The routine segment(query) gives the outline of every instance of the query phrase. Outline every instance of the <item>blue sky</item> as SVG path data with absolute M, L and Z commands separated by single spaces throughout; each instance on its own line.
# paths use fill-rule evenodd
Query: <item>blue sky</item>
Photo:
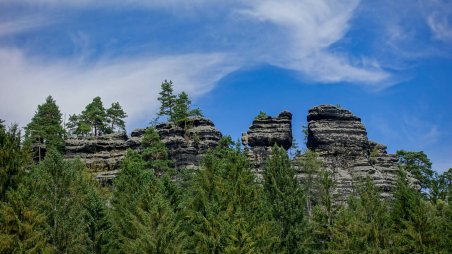
M 452 103 L 452 2 L 445 0 L 386 0 L 376 1 L 278 0 L 221 1 L 213 0 L 121 0 L 100 1 L 78 0 L 0 0 L 0 118 L 24 125 L 30 120 L 38 104 L 42 103 L 47 95 L 53 95 L 64 114 L 78 113 L 96 96 L 101 96 L 106 105 L 118 100 L 128 113 L 128 129 L 145 126 L 154 116 L 159 105 L 156 99 L 160 84 L 165 79 L 173 80 L 177 91 L 187 91 L 195 102 L 223 133 L 238 139 L 241 133 L 247 130 L 254 116 L 261 110 L 274 115 L 286 109 L 294 114 L 294 131 L 296 139 L 302 145 L 301 126 L 306 124 L 307 109 L 319 104 L 339 104 L 361 117 L 367 128 L 370 139 L 387 145 L 390 153 L 400 149 L 425 151 L 433 161 L 435 170 L 442 171 L 452 166 L 452 119 L 450 111 Z

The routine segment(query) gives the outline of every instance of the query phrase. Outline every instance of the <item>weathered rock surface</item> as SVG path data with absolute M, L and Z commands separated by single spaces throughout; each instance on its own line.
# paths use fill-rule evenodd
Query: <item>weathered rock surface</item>
M 72 159 L 78 157 L 83 160 L 90 169 L 94 172 L 99 172 L 97 176 L 98 180 L 104 183 L 110 183 L 117 173 L 121 162 L 128 148 L 140 151 L 142 138 L 146 129 L 137 129 L 131 132 L 130 138 L 124 133 L 118 133 L 102 135 L 97 137 L 72 137 L 65 140 L 65 159 Z M 199 166 L 203 156 L 209 149 L 214 148 L 222 136 L 211 121 L 207 119 L 198 117 L 190 119 L 186 124 L 163 123 L 155 127 L 162 140 L 168 148 L 170 158 L 174 167 L 178 169 L 189 168 L 193 168 Z
M 115 133 L 98 136 L 99 137 L 72 137 L 65 140 L 65 158 L 70 159 L 78 157 L 84 161 L 88 167 L 94 171 L 111 171 L 119 168 L 119 163 L 123 158 L 128 148 L 135 149 L 139 148 L 141 141 L 141 137 L 134 137 L 128 138 L 125 133 Z
M 194 168 L 200 165 L 203 155 L 210 149 L 215 148 L 222 135 L 215 127 L 212 121 L 205 118 L 198 117 L 190 119 L 186 124 L 165 123 L 157 125 L 156 127 L 161 139 L 166 145 L 168 149 L 170 159 L 172 160 L 174 167 L 178 169 L 189 168 Z
M 247 133 L 242 133 L 242 143 L 245 147 L 251 164 L 254 169 L 257 173 L 258 177 L 261 177 L 262 172 L 265 159 L 268 157 L 271 152 L 272 147 L 276 144 L 287 150 L 292 146 L 293 137 L 292 136 L 292 113 L 284 111 L 276 117 L 269 117 L 254 120 Z
M 368 178 L 372 180 L 382 191 L 381 195 L 384 199 L 391 197 L 394 189 L 397 177 L 398 161 L 395 155 L 387 154 L 385 146 L 376 143 L 368 140 L 366 129 L 362 123 L 360 118 L 353 115 L 350 111 L 331 105 L 320 105 L 309 110 L 307 118 L 308 124 L 308 130 L 307 147 L 317 153 L 325 168 L 333 173 L 333 178 L 336 184 L 335 192 L 336 202 L 344 202 L 350 194 L 358 187 L 359 183 Z M 304 168 L 298 167 L 301 177 L 304 173 Z

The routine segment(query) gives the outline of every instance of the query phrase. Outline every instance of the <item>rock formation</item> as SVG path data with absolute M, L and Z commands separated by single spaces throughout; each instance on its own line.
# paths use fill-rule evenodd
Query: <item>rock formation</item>
M 245 147 L 251 164 L 254 169 L 260 178 L 263 169 L 263 165 L 265 160 L 271 152 L 272 147 L 276 144 L 287 150 L 292 146 L 293 137 L 292 136 L 292 115 L 290 112 L 284 111 L 276 117 L 257 118 L 252 123 L 247 133 L 242 133 L 242 143 Z
M 176 124 L 174 123 L 165 123 L 157 125 L 156 127 L 161 139 L 166 145 L 168 149 L 170 159 L 172 160 L 174 167 L 178 169 L 189 168 L 194 168 L 200 165 L 203 155 L 210 149 L 215 147 L 222 136 L 222 135 L 215 127 L 212 121 L 205 118 L 198 117 L 191 119 L 185 123 Z
M 129 139 L 125 133 L 114 133 L 112 134 L 107 134 L 95 137 L 96 136 L 82 137 L 71 137 L 65 140 L 65 158 L 70 159 L 78 157 L 83 160 L 90 169 L 96 172 L 101 171 L 111 171 L 119 168 L 119 164 L 125 154 L 127 149 L 138 149 L 141 143 L 141 137 L 130 137 Z
M 104 183 L 110 183 L 117 173 L 121 162 L 125 155 L 127 149 L 141 150 L 141 138 L 144 135 L 145 129 L 137 129 L 131 132 L 130 138 L 124 133 L 107 134 L 95 137 L 71 137 L 65 140 L 65 159 L 72 159 L 78 157 L 83 160 L 90 169 L 94 172 L 99 172 L 97 176 L 98 180 Z M 155 127 L 161 138 L 167 147 L 169 152 L 169 157 L 174 167 L 178 169 L 189 168 L 193 168 L 199 166 L 203 156 L 209 149 L 214 148 L 222 136 L 211 121 L 204 118 L 199 117 L 191 119 L 185 123 L 178 124 L 172 123 L 166 123 L 160 124 Z
M 320 105 L 309 110 L 307 118 L 308 124 L 308 128 L 307 147 L 311 150 L 316 152 L 326 169 L 332 172 L 336 185 L 335 191 L 336 201 L 341 202 L 345 201 L 350 194 L 355 190 L 359 182 L 368 178 L 372 180 L 382 191 L 381 196 L 385 198 L 391 197 L 394 189 L 397 177 L 397 156 L 386 153 L 386 147 L 368 140 L 366 129 L 362 123 L 360 118 L 354 115 L 349 111 L 336 106 L 328 105 Z M 303 176 L 303 169 L 299 167 L 300 173 Z

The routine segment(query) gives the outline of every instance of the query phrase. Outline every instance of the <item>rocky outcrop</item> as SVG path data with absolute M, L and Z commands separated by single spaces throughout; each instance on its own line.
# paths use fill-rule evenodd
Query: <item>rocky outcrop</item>
M 198 117 L 191 119 L 185 123 L 176 124 L 171 122 L 157 125 L 156 128 L 160 136 L 161 140 L 165 143 L 169 153 L 169 157 L 173 163 L 173 166 L 178 169 L 190 168 L 194 168 L 200 165 L 203 156 L 209 149 L 213 149 L 221 138 L 222 134 L 216 129 L 212 121 L 205 118 Z
M 253 121 L 247 133 L 242 133 L 242 143 L 245 147 L 250 163 L 260 178 L 265 160 L 271 152 L 271 148 L 276 144 L 287 150 L 292 146 L 293 137 L 292 136 L 292 115 L 290 112 L 284 111 L 276 117 L 270 117 L 258 118 Z
M 391 197 L 394 189 L 397 177 L 397 156 L 386 153 L 386 146 L 368 140 L 366 129 L 359 117 L 355 116 L 349 111 L 333 105 L 320 105 L 309 110 L 307 118 L 308 124 L 308 128 L 307 147 L 311 150 L 316 152 L 326 169 L 332 172 L 333 178 L 336 184 L 335 191 L 335 200 L 338 202 L 344 202 L 350 194 L 356 189 L 360 182 L 368 178 L 374 182 L 382 191 L 381 196 L 385 198 Z M 301 176 L 304 174 L 304 168 L 298 167 Z
M 85 162 L 88 167 L 95 172 L 102 171 L 111 171 L 119 168 L 119 162 L 123 159 L 127 149 L 138 149 L 141 143 L 141 137 L 129 137 L 124 133 L 115 133 L 111 134 L 107 134 L 95 137 L 96 136 L 82 137 L 71 137 L 65 140 L 65 159 L 72 159 L 78 157 Z
M 85 162 L 88 167 L 94 172 L 98 172 L 97 179 L 103 183 L 109 184 L 119 171 L 120 163 L 124 157 L 127 149 L 141 150 L 141 141 L 146 129 L 137 129 L 132 131 L 130 137 L 123 133 L 108 134 L 95 137 L 71 137 L 65 140 L 65 159 L 73 159 L 78 157 Z M 199 166 L 203 156 L 209 149 L 214 148 L 222 136 L 211 121 L 205 118 L 197 117 L 189 120 L 185 123 L 178 124 L 172 123 L 166 123 L 160 124 L 155 127 L 161 139 L 167 147 L 169 152 L 169 157 L 173 165 L 177 169 L 192 168 Z

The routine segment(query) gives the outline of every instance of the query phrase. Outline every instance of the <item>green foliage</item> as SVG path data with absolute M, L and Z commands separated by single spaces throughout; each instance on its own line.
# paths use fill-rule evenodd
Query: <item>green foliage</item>
M 170 79 L 170 81 L 165 80 L 161 85 L 161 90 L 159 93 L 160 96 L 158 98 L 161 104 L 160 109 L 158 116 L 168 116 L 170 120 L 171 119 L 173 118 L 173 112 L 176 101 L 176 97 L 173 93 L 173 83 Z
M 232 148 L 233 141 L 229 138 L 223 138 L 216 149 L 210 152 L 205 156 L 202 169 L 194 173 L 186 193 L 184 209 L 185 227 L 190 237 L 189 244 L 189 249 L 196 253 L 267 253 L 272 250 L 277 240 L 277 233 L 273 230 L 275 223 L 271 218 L 271 213 L 265 201 L 262 187 L 257 183 L 254 175 L 250 170 L 247 160 L 241 152 Z
M 83 180 L 82 173 L 84 167 L 79 161 L 64 161 L 61 155 L 55 150 L 51 149 L 47 154 L 45 159 L 32 171 L 31 180 L 30 179 L 32 197 L 37 204 L 38 211 L 47 214 L 46 227 L 48 242 L 53 251 L 58 252 L 79 252 L 78 253 L 87 251 L 87 244 L 88 240 L 87 229 L 88 229 L 87 212 L 82 205 L 86 203 L 86 185 Z
M 359 189 L 357 196 L 351 196 L 347 206 L 341 208 L 336 216 L 335 223 L 330 227 L 331 239 L 327 246 L 328 252 L 335 253 L 349 252 L 354 253 L 380 253 L 384 250 L 388 250 L 392 242 L 390 213 L 387 204 L 380 199 L 380 193 L 371 181 L 367 180 Z
M 20 132 L 17 125 L 13 125 L 7 130 L 2 124 L 0 127 L 0 201 L 3 201 L 7 191 L 12 188 L 13 189 L 17 188 L 20 182 L 21 178 L 25 171 L 26 164 L 30 161 L 29 154 L 26 148 L 22 147 L 20 142 L 21 138 Z
M 421 187 L 426 193 L 432 188 L 432 179 L 434 172 L 432 169 L 432 164 L 425 153 L 421 151 L 419 152 L 413 152 L 402 150 L 398 150 L 396 153 L 399 159 L 399 163 L 401 168 L 411 173 L 413 177 L 414 177 L 418 180 Z
M 146 161 L 146 168 L 151 169 L 158 175 L 160 175 L 164 172 L 168 171 L 169 169 L 170 162 L 168 158 L 168 152 L 166 147 L 164 143 L 160 139 L 159 135 L 154 128 L 147 128 L 144 134 L 141 145 L 143 149 L 142 155 L 144 160 Z
M 160 178 L 155 177 L 153 173 L 145 167 L 146 163 L 142 160 L 141 156 L 135 152 L 129 150 L 122 164 L 121 171 L 115 181 L 115 190 L 112 202 L 112 220 L 115 232 L 114 236 L 118 239 L 117 246 L 122 253 L 181 253 L 184 245 L 184 235 L 179 228 L 179 223 L 176 219 L 176 216 L 166 195 L 164 184 Z
M 266 119 L 269 117 L 265 112 L 261 111 L 260 111 L 258 115 L 254 118 L 255 120 Z
M 22 185 L 15 189 L 10 189 L 7 193 L 4 202 L 0 202 L 0 253 L 38 253 L 51 251 L 46 242 L 45 227 L 46 217 L 45 213 L 38 211 L 35 207 L 34 200 L 30 198 L 32 194 L 28 188 Z
M 25 135 L 27 142 L 34 144 L 40 145 L 44 145 L 48 150 L 52 147 L 57 149 L 61 151 L 63 149 L 65 132 L 62 126 L 62 115 L 55 101 L 52 96 L 48 96 L 44 104 L 38 105 L 38 108 L 30 123 L 25 127 L 26 131 Z
M 91 131 L 91 127 L 88 122 L 84 121 L 83 116 L 74 114 L 69 116 L 68 122 L 66 124 L 66 128 L 68 128 L 70 133 L 72 134 L 84 136 L 88 135 Z
M 317 155 L 314 151 L 308 150 L 302 155 L 298 158 L 300 165 L 304 172 L 306 176 L 303 182 L 304 192 L 306 196 L 306 207 L 309 218 L 312 217 L 313 202 L 316 197 L 316 189 L 318 189 L 319 185 L 318 179 L 316 179 L 316 175 L 318 175 L 323 169 L 322 163 L 318 159 Z
M 107 123 L 111 124 L 110 125 L 109 129 L 114 132 L 116 127 L 120 130 L 125 131 L 125 123 L 124 118 L 128 117 L 127 116 L 127 115 L 124 111 L 118 101 L 114 103 L 112 103 L 111 107 L 107 109 L 106 113 L 106 117 Z
M 202 116 L 202 111 L 198 108 L 191 108 L 191 100 L 186 92 L 182 92 L 176 96 L 173 93 L 173 82 L 165 80 L 161 86 L 161 90 L 159 94 L 160 95 L 158 99 L 161 103 L 160 110 L 157 116 L 167 116 L 169 121 L 177 123 L 186 123 L 189 117 Z
M 104 107 L 100 97 L 95 97 L 92 102 L 87 105 L 82 113 L 81 118 L 82 118 L 84 122 L 88 123 L 91 127 L 95 136 L 103 132 L 105 132 L 106 126 L 107 116 L 106 111 Z
M 305 204 L 305 195 L 302 187 L 296 178 L 296 173 L 285 150 L 275 145 L 272 150 L 272 153 L 269 159 L 267 159 L 264 173 L 264 188 L 267 199 L 271 205 L 272 214 L 279 227 L 279 231 L 280 245 L 278 249 L 278 253 L 304 253 L 306 250 L 306 246 L 308 234 L 306 234 L 307 224 L 304 216 Z

